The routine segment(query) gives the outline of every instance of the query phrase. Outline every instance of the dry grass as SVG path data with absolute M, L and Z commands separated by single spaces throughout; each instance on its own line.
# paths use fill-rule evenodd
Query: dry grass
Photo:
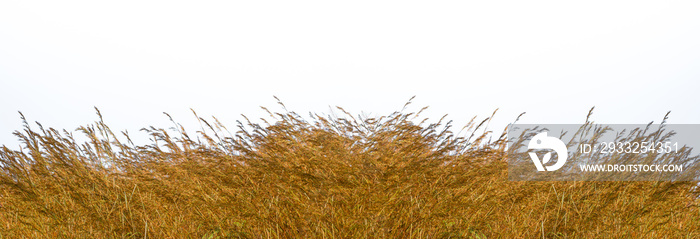
M 33 129 L 25 120 L 25 128 L 16 134 L 25 143 L 21 152 L 2 147 L 0 154 L 0 236 L 11 238 L 367 238 L 700 238 L 698 193 L 690 182 L 508 182 L 502 139 L 487 141 L 488 134 L 477 134 L 471 138 L 458 137 L 449 129 L 449 123 L 415 124 L 412 120 L 418 114 L 397 112 L 381 118 L 355 118 L 346 112 L 342 117 L 311 115 L 305 119 L 292 112 L 272 113 L 277 119 L 272 124 L 239 123 L 237 132 L 232 134 L 216 120 L 211 123 L 199 118 L 205 127 L 195 135 L 191 135 L 178 125 L 169 131 L 152 127 L 145 129 L 155 139 L 151 145 L 136 146 L 125 136 L 116 137 L 102 120 L 77 130 L 91 139 L 85 143 L 76 142 L 70 132 L 43 128 Z M 466 132 L 483 132 L 483 124 L 471 123 Z

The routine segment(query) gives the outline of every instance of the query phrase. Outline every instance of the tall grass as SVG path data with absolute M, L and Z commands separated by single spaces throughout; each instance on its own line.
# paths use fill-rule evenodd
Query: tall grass
M 274 122 L 239 122 L 233 134 L 215 118 L 209 121 L 198 117 L 203 126 L 201 131 L 191 134 L 178 124 L 169 130 L 152 127 L 144 129 L 154 140 L 150 145 L 135 145 L 125 133 L 118 135 L 112 132 L 100 115 L 96 123 L 78 128 L 77 133 L 87 136 L 87 142 L 77 142 L 72 132 L 30 125 L 23 116 L 24 130 L 14 133 L 24 143 L 21 151 L 3 147 L 0 153 L 0 235 L 4 238 L 275 238 L 616 238 L 700 238 L 698 192 L 690 182 L 511 182 L 507 180 L 503 135 L 490 133 L 483 128 L 486 122 L 471 121 L 463 137 L 452 132 L 450 123 L 417 121 L 420 112 L 399 112 L 376 118 L 354 116 L 340 108 L 341 116 L 325 116 L 314 114 L 304 117 L 290 111 L 271 112 Z

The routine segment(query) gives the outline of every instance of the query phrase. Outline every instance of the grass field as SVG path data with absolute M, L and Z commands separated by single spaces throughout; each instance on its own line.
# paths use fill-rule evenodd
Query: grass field
M 2 238 L 419 238 L 700 238 L 699 193 L 691 182 L 508 182 L 502 132 L 487 133 L 484 121 L 472 121 L 458 135 L 444 122 L 418 121 L 420 112 L 398 112 L 378 118 L 359 118 L 339 108 L 340 116 L 311 115 L 302 117 L 293 112 L 271 113 L 275 122 L 239 122 L 233 133 L 216 120 L 199 119 L 203 126 L 200 132 L 187 132 L 176 123 L 172 129 L 145 128 L 154 141 L 149 145 L 134 145 L 126 134 L 112 132 L 102 119 L 75 132 L 46 128 L 25 122 L 25 128 L 15 134 L 24 142 L 21 151 L 3 147 L 0 153 L 0 234 Z M 88 142 L 78 142 L 72 134 L 85 134 Z

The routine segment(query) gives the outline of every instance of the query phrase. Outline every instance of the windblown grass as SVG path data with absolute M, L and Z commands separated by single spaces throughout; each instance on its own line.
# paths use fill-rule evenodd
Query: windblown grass
M 418 113 L 398 112 L 379 118 L 354 117 L 340 108 L 345 113 L 342 117 L 313 115 L 305 118 L 291 112 L 271 113 L 277 120 L 271 123 L 239 122 L 237 132 L 232 134 L 217 120 L 199 119 L 205 127 L 192 136 L 177 124 L 170 130 L 152 127 L 145 129 L 155 141 L 149 145 L 134 145 L 127 134 L 116 136 L 102 119 L 77 130 L 89 138 L 88 142 L 76 142 L 72 132 L 32 127 L 25 121 L 25 128 L 15 133 L 25 145 L 19 151 L 3 147 L 0 153 L 0 236 L 10 238 L 293 238 L 639 238 L 700 238 L 700 214 L 698 210 L 698 193 L 692 182 L 508 182 L 503 137 L 484 132 L 483 125 L 472 122 L 466 127 L 467 137 L 460 137 L 451 131 L 449 123 L 414 123 Z

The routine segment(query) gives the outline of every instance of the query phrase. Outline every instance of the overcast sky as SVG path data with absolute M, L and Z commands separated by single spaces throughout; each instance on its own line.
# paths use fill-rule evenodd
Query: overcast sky
M 459 127 L 476 115 L 484 118 L 500 107 L 494 125 L 502 127 L 524 111 L 523 123 L 581 123 L 591 106 L 596 106 L 593 119 L 602 123 L 646 123 L 659 120 L 671 109 L 671 123 L 700 123 L 700 108 L 697 104 L 700 85 L 700 6 L 698 1 L 504 1 L 145 1 L 9 1 L 0 1 L 0 143 L 16 148 L 18 144 L 12 132 L 21 128 L 20 110 L 32 121 L 40 121 L 44 126 L 73 129 L 96 120 L 93 106 L 100 108 L 107 122 L 115 131 L 128 130 L 136 137 L 147 137 L 136 132 L 147 125 L 171 126 L 162 112 L 167 111 L 187 127 L 198 127 L 189 109 L 196 109 L 200 116 L 215 116 L 232 128 L 242 113 L 256 118 L 262 116 L 261 105 L 277 109 L 273 95 L 278 96 L 289 108 L 304 115 L 308 112 L 329 113 L 329 106 L 339 105 L 355 113 L 365 112 L 381 115 L 400 109 L 410 97 L 416 95 L 413 110 L 431 106 L 425 117 L 438 118 L 446 113 Z

